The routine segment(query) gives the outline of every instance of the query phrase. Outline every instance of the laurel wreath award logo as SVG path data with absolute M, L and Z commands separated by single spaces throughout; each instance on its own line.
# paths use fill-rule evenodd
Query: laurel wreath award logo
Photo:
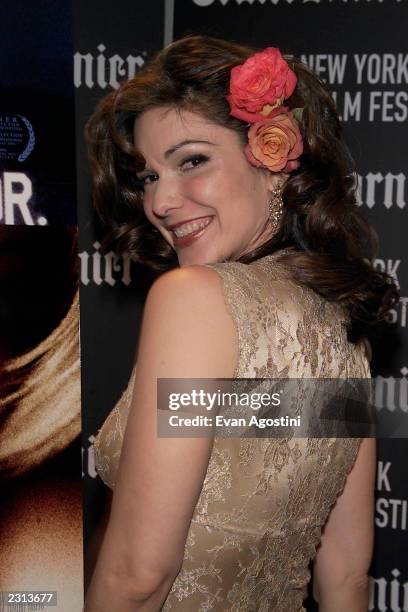
M 0 160 L 7 161 L 17 161 L 21 163 L 25 161 L 30 155 L 34 149 L 36 141 L 33 127 L 30 121 L 22 115 L 0 115 Z
M 35 144 L 35 137 L 33 128 L 31 124 L 28 119 L 20 115 L 19 116 L 21 120 L 27 128 L 29 138 L 26 147 L 23 151 L 18 157 L 18 161 L 23 162 L 30 155 L 34 148 Z

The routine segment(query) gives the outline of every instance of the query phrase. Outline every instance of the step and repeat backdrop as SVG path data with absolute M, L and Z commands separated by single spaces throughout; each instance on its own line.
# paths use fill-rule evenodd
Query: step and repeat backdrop
M 35 591 L 32 601 L 43 601 L 43 593 L 53 593 L 52 605 L 64 612 L 81 611 L 83 599 L 83 564 L 80 387 L 78 230 L 76 192 L 74 86 L 72 80 L 72 6 L 68 0 L 38 0 L 32 4 L 19 0 L 4 0 L 0 6 L 1 39 L 0 44 L 0 398 L 0 591 L 0 610 L 9 611 L 46 608 L 19 604 L 25 597 L 6 592 Z
M 380 247 L 375 266 L 392 274 L 401 288 L 401 301 L 391 316 L 392 328 L 386 341 L 374 346 L 372 373 L 376 382 L 376 406 L 379 411 L 408 418 L 408 355 L 407 342 L 408 262 L 404 244 L 407 211 L 406 142 L 408 135 L 408 53 L 405 29 L 408 17 L 408 4 L 399 1 L 281 0 L 178 0 L 135 3 L 125 0 L 116 1 L 114 11 L 109 0 L 85 5 L 78 0 L 75 9 L 76 36 L 74 61 L 77 110 L 77 138 L 81 279 L 82 394 L 85 496 L 85 584 L 90 578 L 111 499 L 95 471 L 92 445 L 95 434 L 126 386 L 134 358 L 142 308 L 149 283 L 140 269 L 112 254 L 99 255 L 100 235 L 91 207 L 83 137 L 84 125 L 99 98 L 135 73 L 153 53 L 180 36 L 192 33 L 204 33 L 261 47 L 278 45 L 284 53 L 297 55 L 331 87 L 358 170 L 359 204 L 374 225 L 380 235 Z M 407 439 L 379 440 L 378 451 L 375 552 L 371 570 L 370 611 L 408 610 L 408 494 Z M 310 595 L 307 605 L 309 610 L 317 609 Z
M 408 19 L 408 5 L 397 1 L 377 2 L 369 1 L 349 2 L 325 0 L 313 1 L 241 2 L 237 0 L 175 0 L 173 15 L 173 38 L 192 32 L 210 33 L 234 40 L 244 41 L 256 46 L 277 46 L 285 52 L 299 57 L 330 85 L 358 171 L 359 203 L 379 233 L 380 245 L 376 266 L 389 272 L 398 281 L 401 292 L 400 304 L 392 314 L 393 331 L 386 340 L 373 345 L 372 375 L 376 378 L 376 409 L 394 418 L 399 412 L 402 418 L 408 418 L 408 346 L 407 341 L 408 259 L 406 245 L 408 190 L 406 144 L 408 133 L 408 49 L 404 25 Z M 408 439 L 378 440 L 378 454 L 375 551 L 371 571 L 370 611 L 408 610 L 408 490 Z M 311 600 L 309 609 L 315 609 Z
M 80 612 L 106 524 L 111 498 L 95 471 L 93 445 L 95 435 L 127 385 L 134 359 L 144 302 L 151 280 L 141 266 L 112 252 L 101 253 L 102 232 L 92 209 L 84 127 L 100 98 L 137 73 L 147 60 L 166 44 L 185 34 L 204 33 L 260 47 L 277 46 L 285 53 L 298 56 L 330 85 L 358 171 L 358 204 L 373 223 L 381 239 L 375 266 L 392 274 L 400 288 L 401 300 L 390 316 L 390 332 L 386 339 L 373 344 L 372 374 L 375 380 L 375 409 L 391 418 L 408 419 L 408 358 L 407 337 L 408 263 L 405 245 L 408 191 L 405 150 L 408 137 L 408 53 L 406 37 L 408 3 L 403 0 L 151 0 L 140 3 L 129 0 L 67 1 L 37 0 L 34 7 L 20 0 L 5 0 L 0 7 L 0 21 L 5 25 L 0 47 L 1 98 L 0 107 L 0 430 L 0 591 L 37 589 L 58 591 L 58 611 Z M 408 439 L 396 437 L 378 442 L 375 549 L 370 575 L 370 612 L 408 611 Z M 81 323 L 81 369 L 79 359 L 79 308 Z M 317 610 L 310 594 L 306 609 Z M 80 443 L 80 402 L 82 411 L 82 438 Z

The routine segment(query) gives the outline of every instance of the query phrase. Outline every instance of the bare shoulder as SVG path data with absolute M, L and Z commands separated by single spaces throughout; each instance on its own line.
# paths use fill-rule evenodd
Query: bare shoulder
M 179 372 L 179 376 L 193 376 L 191 367 L 187 367 L 186 361 L 191 360 L 202 374 L 195 375 L 228 377 L 232 377 L 238 356 L 238 338 L 236 329 L 225 304 L 221 279 L 214 269 L 198 265 L 194 265 L 172 270 L 162 275 L 153 283 L 146 300 L 141 333 L 148 331 L 152 343 L 156 337 L 156 344 L 160 344 L 161 354 L 168 348 L 173 355 L 190 373 Z M 181 352 L 187 357 L 182 358 Z
M 221 280 L 216 271 L 209 267 L 197 265 L 192 265 L 181 268 L 177 268 L 163 274 L 154 282 L 149 292 L 148 297 L 158 299 L 171 301 L 176 300 L 181 300 L 189 302 L 192 304 L 198 300 L 205 298 L 213 301 L 215 305 L 223 306 L 223 297 Z

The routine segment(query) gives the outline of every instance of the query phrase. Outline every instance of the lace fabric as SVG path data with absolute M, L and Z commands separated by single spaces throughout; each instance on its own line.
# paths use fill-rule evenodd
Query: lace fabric
M 187 536 L 182 567 L 163 605 L 163 611 L 186 612 L 228 612 L 301 612 L 310 576 L 308 566 L 321 539 L 321 531 L 336 500 L 342 491 L 359 449 L 361 438 L 215 438 L 207 472 Z M 208 264 L 221 278 L 226 307 L 236 326 L 239 342 L 239 355 L 234 374 L 235 378 L 277 378 L 281 377 L 316 378 L 371 378 L 364 343 L 354 344 L 348 342 L 346 329 L 347 317 L 342 307 L 293 282 L 283 264 L 279 262 L 279 254 L 273 254 L 248 265 L 237 262 Z M 106 484 L 113 489 L 127 417 L 129 412 L 136 369 L 135 365 L 127 387 L 101 429 L 94 444 L 97 471 Z

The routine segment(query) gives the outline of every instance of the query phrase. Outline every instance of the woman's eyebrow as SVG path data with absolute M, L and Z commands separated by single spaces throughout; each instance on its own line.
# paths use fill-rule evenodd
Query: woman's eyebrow
M 216 143 L 211 142 L 206 140 L 198 140 L 188 139 L 182 141 L 166 150 L 164 154 L 164 158 L 167 159 L 177 150 L 186 145 L 196 143 L 215 145 Z
M 217 146 L 217 144 L 210 141 L 204 140 L 187 139 L 180 142 L 166 150 L 164 154 L 164 158 L 166 159 L 172 155 L 176 151 L 185 145 L 197 143 L 206 144 Z M 142 171 L 136 172 L 137 177 L 141 179 L 149 172 L 154 172 L 146 166 Z

